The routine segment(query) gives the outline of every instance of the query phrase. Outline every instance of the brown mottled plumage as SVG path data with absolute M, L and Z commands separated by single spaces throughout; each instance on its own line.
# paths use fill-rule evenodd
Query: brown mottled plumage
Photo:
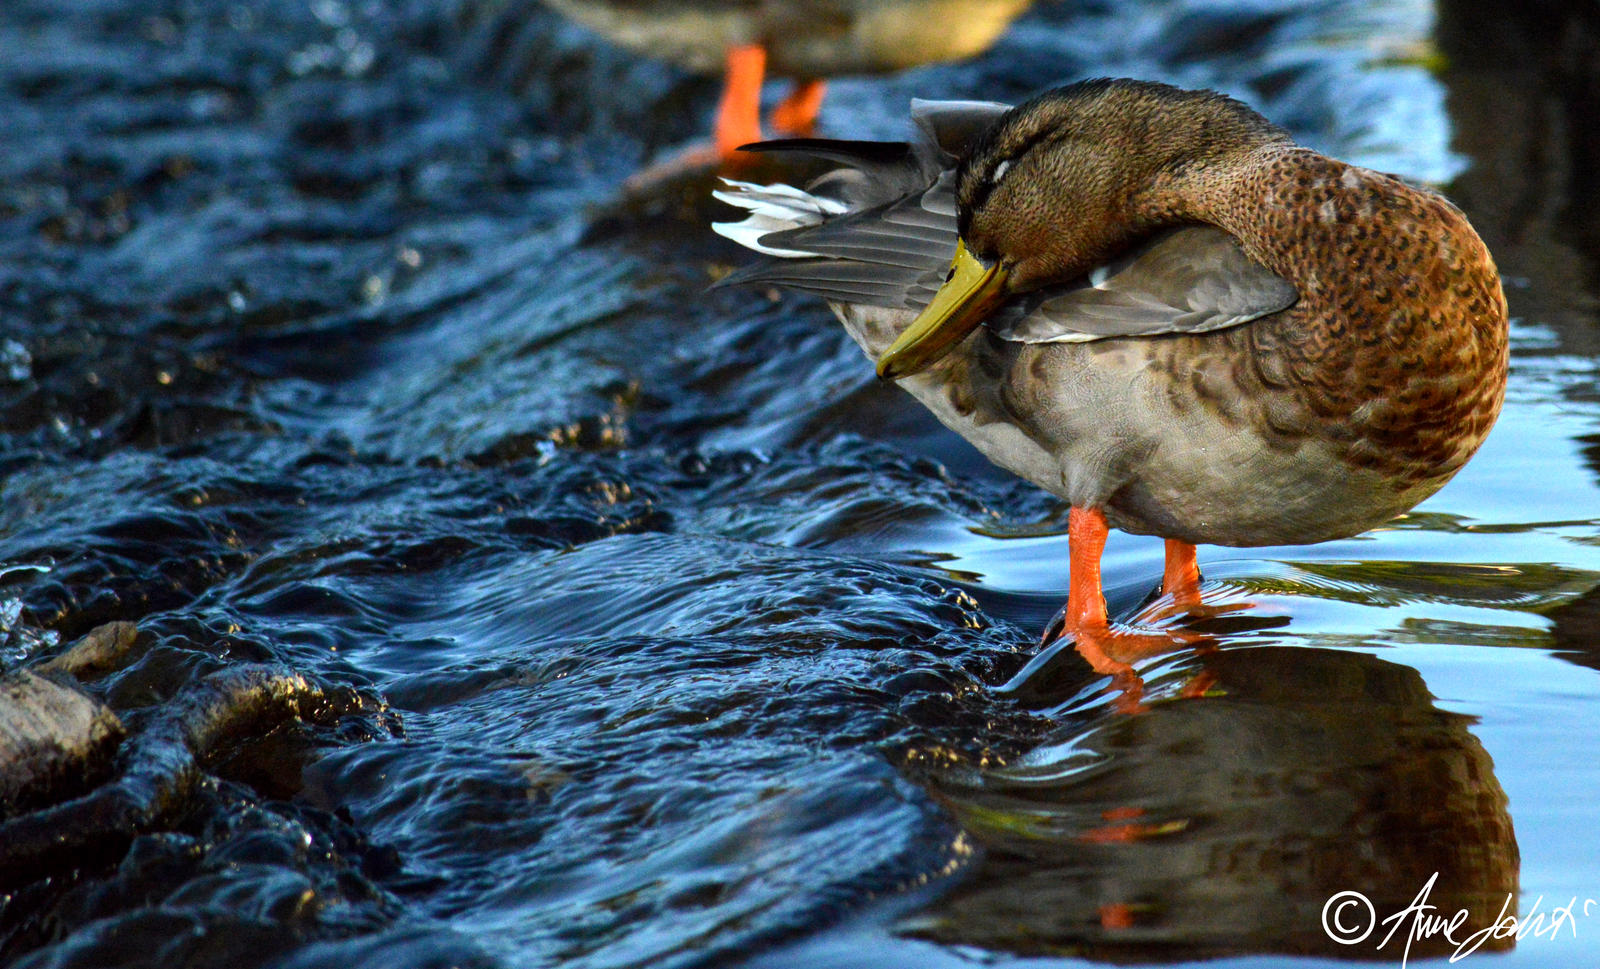
M 1238 237 L 1249 254 L 1296 286 L 1302 295 L 1298 305 L 1245 329 L 1252 338 L 1246 360 L 1259 380 L 1250 395 L 1259 398 L 1274 384 L 1306 412 L 1315 433 L 1339 443 L 1341 459 L 1395 478 L 1396 486 L 1446 478 L 1462 466 L 1493 425 L 1503 399 L 1507 364 L 1506 305 L 1493 261 L 1461 213 L 1444 198 L 1391 177 L 1330 159 L 1305 149 L 1287 147 L 1261 153 L 1233 181 L 1261 191 L 1246 204 L 1217 180 L 1189 193 L 1188 217 L 1211 221 Z
M 803 192 L 735 185 L 724 197 L 753 211 L 751 219 L 724 232 L 774 256 L 735 278 L 785 283 L 829 297 L 848 330 L 891 376 L 995 462 L 1065 498 L 1102 537 L 1104 524 L 1169 538 L 1169 574 L 1189 543 L 1253 545 L 1317 542 L 1361 532 L 1407 510 L 1443 485 L 1472 456 L 1497 418 L 1508 368 L 1506 308 L 1494 262 L 1461 213 L 1437 193 L 1306 150 L 1244 105 L 1219 95 L 1133 81 L 1092 81 L 1049 92 L 1019 107 L 921 104 L 913 108 L 924 138 L 899 150 L 820 141 L 787 144 L 852 163 Z M 1075 544 L 1073 597 L 1098 598 L 1098 574 L 1080 591 Z M 1105 624 L 1084 601 L 1078 625 Z M 954 249 L 954 263 L 929 254 Z

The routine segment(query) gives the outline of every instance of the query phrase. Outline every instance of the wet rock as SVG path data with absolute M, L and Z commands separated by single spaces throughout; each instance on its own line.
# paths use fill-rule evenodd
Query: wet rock
M 41 672 L 62 672 L 80 679 L 120 668 L 124 663 L 137 638 L 138 628 L 133 622 L 117 621 L 96 627 L 62 653 L 36 667 Z
M 27 670 L 0 677 L 0 817 L 46 802 L 54 791 L 104 772 L 125 730 L 113 712 L 78 689 Z
M 114 853 L 136 835 L 169 824 L 188 807 L 202 777 L 202 766 L 225 756 L 238 743 L 298 722 L 332 724 L 348 714 L 382 711 L 381 702 L 347 687 L 325 686 L 286 668 L 263 665 L 239 665 L 213 674 L 186 689 L 130 740 L 119 761 L 119 775 L 87 794 L 0 822 L 0 885 L 23 884 L 49 875 L 55 868 Z M 80 772 L 87 756 L 75 748 L 45 759 L 37 752 L 51 747 L 30 738 L 72 735 L 70 727 L 56 726 L 55 721 L 74 722 L 57 714 L 22 718 L 24 726 L 42 719 L 46 727 L 19 731 L 19 762 L 57 764 L 56 773 Z M 22 778 L 20 790 L 37 803 L 47 785 L 30 781 L 49 772 L 37 769 L 26 775 L 21 770 L 4 772 Z M 94 710 L 99 706 L 75 691 L 55 685 Z M 51 683 L 35 674 L 24 673 L 29 682 Z M 17 702 L 0 709 L 34 709 Z M 47 688 L 33 687 L 25 696 L 38 692 L 53 695 Z

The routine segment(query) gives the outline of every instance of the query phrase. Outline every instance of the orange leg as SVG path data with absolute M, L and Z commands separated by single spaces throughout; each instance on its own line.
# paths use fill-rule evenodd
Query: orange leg
M 1120 930 L 1132 928 L 1134 924 L 1133 912 L 1129 906 L 1123 903 L 1109 903 L 1099 906 L 1098 912 L 1102 927 L 1107 930 Z
M 1112 678 L 1112 688 L 1119 692 L 1116 708 L 1129 713 L 1142 711 L 1143 683 L 1131 663 L 1191 645 L 1197 637 L 1182 631 L 1147 633 L 1113 629 L 1109 622 L 1102 589 L 1100 564 L 1108 533 L 1108 525 L 1101 509 L 1070 508 L 1068 527 L 1070 563 L 1069 592 L 1059 631 L 1053 626 L 1044 634 L 1047 642 L 1058 636 L 1073 636 L 1076 650 L 1096 672 Z M 1194 557 L 1194 546 L 1180 542 L 1168 542 L 1163 591 L 1199 600 L 1199 576 Z
M 1165 542 L 1165 563 L 1162 592 L 1173 599 L 1178 605 L 1187 607 L 1200 604 L 1200 575 L 1196 558 L 1196 547 L 1192 544 L 1168 538 Z
M 716 116 L 714 139 L 715 150 L 720 159 L 726 160 L 733 157 L 739 146 L 762 140 L 760 124 L 760 100 L 762 83 L 765 71 L 766 53 L 761 44 L 734 46 L 727 51 L 725 85 Z
M 1100 564 L 1109 529 L 1102 510 L 1073 507 L 1069 512 L 1068 528 L 1070 565 L 1068 602 L 1063 612 L 1061 635 L 1073 635 L 1077 650 L 1096 672 L 1109 676 L 1119 693 L 1118 708 L 1130 713 L 1141 711 L 1144 685 L 1130 664 L 1122 657 L 1115 641 L 1123 637 L 1110 629 L 1103 593 Z
M 812 79 L 797 83 L 791 92 L 773 111 L 770 116 L 773 127 L 781 134 L 792 136 L 808 136 L 813 133 L 815 124 L 826 90 L 826 81 Z
M 1082 509 L 1074 507 L 1069 510 L 1069 554 L 1070 558 L 1069 593 L 1065 619 L 1067 631 L 1073 632 L 1106 629 L 1108 622 L 1101 581 L 1100 564 L 1109 529 L 1103 512 L 1097 509 Z
M 1163 595 L 1135 620 L 1142 623 L 1163 623 L 1181 617 L 1193 620 L 1216 618 L 1250 608 L 1249 603 L 1220 600 L 1208 601 L 1201 593 L 1195 546 L 1185 542 L 1169 539 L 1165 542 L 1166 552 L 1162 591 Z

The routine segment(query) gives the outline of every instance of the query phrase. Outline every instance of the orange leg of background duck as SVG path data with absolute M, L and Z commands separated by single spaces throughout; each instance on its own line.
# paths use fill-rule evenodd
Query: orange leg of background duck
M 752 157 L 738 152 L 740 146 L 764 140 L 760 120 L 760 103 L 767 58 L 765 48 L 757 43 L 732 47 L 727 50 L 724 86 L 717 108 L 711 145 L 691 146 L 630 176 L 624 183 L 625 192 L 641 193 L 684 175 L 719 167 L 726 170 L 750 163 Z M 826 88 L 825 81 L 814 79 L 797 83 L 791 93 L 774 109 L 771 120 L 775 129 L 786 137 L 811 135 Z
M 678 178 L 720 168 L 732 168 L 750 159 L 737 151 L 740 146 L 763 140 L 760 122 L 760 96 L 765 73 L 766 53 L 762 46 L 753 44 L 733 47 L 727 51 L 724 87 L 716 112 L 711 143 L 694 144 L 635 173 L 624 181 L 623 188 L 626 193 L 647 193 Z
M 727 51 L 724 89 L 718 107 L 713 138 L 715 151 L 719 160 L 726 161 L 733 158 L 740 146 L 763 140 L 760 122 L 760 100 L 766 61 L 766 50 L 759 44 L 734 46 Z
M 796 83 L 789 95 L 772 111 L 770 118 L 773 128 L 782 135 L 794 137 L 804 137 L 813 134 L 817 117 L 826 91 L 825 80 L 811 79 Z
M 717 153 L 722 160 L 730 160 L 741 145 L 762 140 L 760 121 L 760 96 L 765 73 L 766 53 L 762 46 L 753 44 L 730 48 L 727 54 L 725 84 L 718 110 L 714 138 Z M 789 94 L 773 110 L 770 117 L 771 125 L 779 134 L 787 136 L 808 136 L 812 133 L 826 90 L 826 82 L 819 78 L 797 82 Z

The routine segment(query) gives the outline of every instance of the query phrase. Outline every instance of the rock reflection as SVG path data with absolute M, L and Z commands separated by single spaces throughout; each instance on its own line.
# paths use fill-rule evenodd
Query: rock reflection
M 1437 40 L 1448 66 L 1441 72 L 1455 129 L 1454 147 L 1472 159 L 1472 168 L 1450 186 L 1450 196 L 1468 212 L 1507 278 L 1507 296 L 1513 314 L 1553 328 L 1567 353 L 1600 354 L 1595 323 L 1600 311 L 1600 291 L 1593 285 L 1600 262 L 1600 237 L 1593 218 L 1600 167 L 1600 136 L 1593 123 L 1600 96 L 1600 12 L 1591 2 L 1524 3 L 1442 0 L 1438 6 Z
M 1518 885 L 1519 855 L 1504 794 L 1487 753 L 1468 728 L 1474 719 L 1438 709 L 1417 671 L 1366 654 L 1317 648 L 1262 647 L 1210 653 L 1179 664 L 1157 679 L 1210 677 L 1206 697 L 1154 703 L 1140 716 L 1113 716 L 1069 731 L 1006 768 L 938 779 L 934 791 L 987 854 L 966 881 L 901 930 L 928 940 L 1028 955 L 1079 955 L 1110 960 L 1191 958 L 1244 953 L 1315 953 L 1361 959 L 1398 958 L 1401 931 L 1385 950 L 1376 949 L 1386 925 L 1360 946 L 1337 945 L 1320 928 L 1323 904 L 1341 890 L 1361 891 L 1382 917 L 1403 910 L 1436 871 L 1439 877 L 1428 899 L 1440 913 L 1470 912 L 1456 939 L 1493 922 Z M 1437 938 L 1413 944 L 1412 957 L 1454 951 Z

